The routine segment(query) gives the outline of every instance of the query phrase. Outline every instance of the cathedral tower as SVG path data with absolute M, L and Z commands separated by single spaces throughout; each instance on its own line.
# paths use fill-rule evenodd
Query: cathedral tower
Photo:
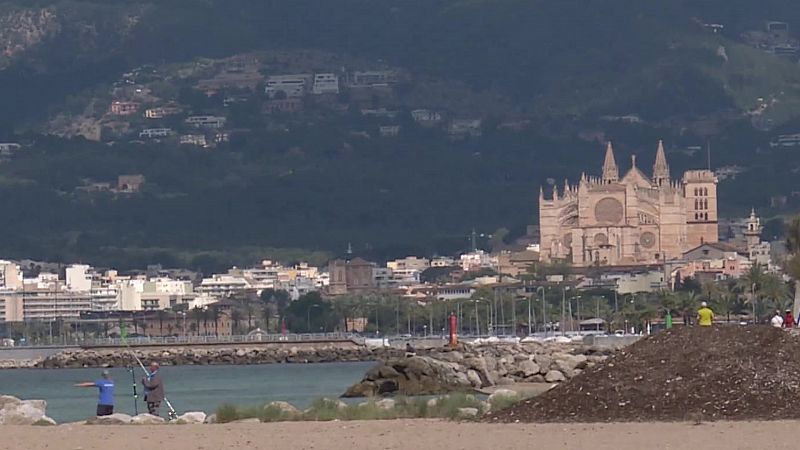
M 615 159 L 611 142 L 609 141 L 607 145 L 602 171 L 602 182 L 605 184 L 609 184 L 617 182 L 619 179 L 619 174 Z

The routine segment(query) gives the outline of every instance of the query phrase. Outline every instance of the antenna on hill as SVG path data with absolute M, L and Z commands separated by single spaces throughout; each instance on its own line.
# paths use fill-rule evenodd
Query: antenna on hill
M 476 237 L 476 232 L 474 228 L 472 229 L 471 238 L 471 242 L 472 252 L 477 251 Z

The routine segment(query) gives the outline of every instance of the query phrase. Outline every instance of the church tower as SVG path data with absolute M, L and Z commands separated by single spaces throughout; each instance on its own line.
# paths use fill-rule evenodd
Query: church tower
M 663 144 L 663 141 L 659 140 L 658 145 L 655 162 L 653 168 L 653 174 L 652 178 L 654 185 L 659 186 L 668 185 L 670 180 L 669 167 L 666 160 Z
M 619 181 L 619 174 L 615 159 L 611 142 L 609 141 L 607 145 L 602 171 L 602 180 L 603 184 L 610 184 Z
M 746 228 L 744 232 L 748 253 L 761 242 L 761 235 L 763 228 L 760 223 L 760 218 L 755 213 L 754 209 L 751 209 L 751 213 L 746 222 Z

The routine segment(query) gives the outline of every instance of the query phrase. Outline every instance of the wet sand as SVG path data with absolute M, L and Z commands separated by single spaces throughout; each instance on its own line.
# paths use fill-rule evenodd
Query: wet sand
M 548 449 L 637 450 L 645 448 L 668 449 L 797 449 L 796 436 L 800 421 L 706 423 L 698 425 L 682 423 L 552 424 L 506 424 L 460 423 L 430 420 L 395 420 L 393 421 L 260 423 L 206 425 L 110 426 L 63 425 L 52 427 L 18 426 L 0 426 L 0 449 L 61 450 L 128 449 L 140 448 L 178 450 L 258 449 L 303 449 L 401 450 L 523 449 Z

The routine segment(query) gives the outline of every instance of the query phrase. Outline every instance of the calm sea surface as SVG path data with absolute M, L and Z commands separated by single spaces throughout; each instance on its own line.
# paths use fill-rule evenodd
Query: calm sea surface
M 319 364 L 279 364 L 240 366 L 179 366 L 162 368 L 167 396 L 179 413 L 190 411 L 204 411 L 211 414 L 220 404 L 229 403 L 240 405 L 261 405 L 268 401 L 279 400 L 287 401 L 300 408 L 306 407 L 315 399 L 321 397 L 337 397 L 345 391 L 347 387 L 360 379 L 374 363 L 323 363 Z M 47 414 L 60 423 L 85 419 L 93 415 L 96 407 L 97 388 L 74 388 L 72 384 L 83 381 L 92 381 L 100 377 L 100 369 L 23 369 L 19 370 L 0 370 L 0 394 L 12 395 L 24 399 L 45 399 L 48 403 Z M 134 414 L 131 373 L 124 369 L 111 369 L 116 385 L 116 401 L 115 412 Z M 139 412 L 146 412 L 146 407 L 141 399 L 142 390 L 139 384 Z M 143 376 L 140 368 L 135 373 L 137 381 Z M 167 416 L 162 405 L 162 416 Z

